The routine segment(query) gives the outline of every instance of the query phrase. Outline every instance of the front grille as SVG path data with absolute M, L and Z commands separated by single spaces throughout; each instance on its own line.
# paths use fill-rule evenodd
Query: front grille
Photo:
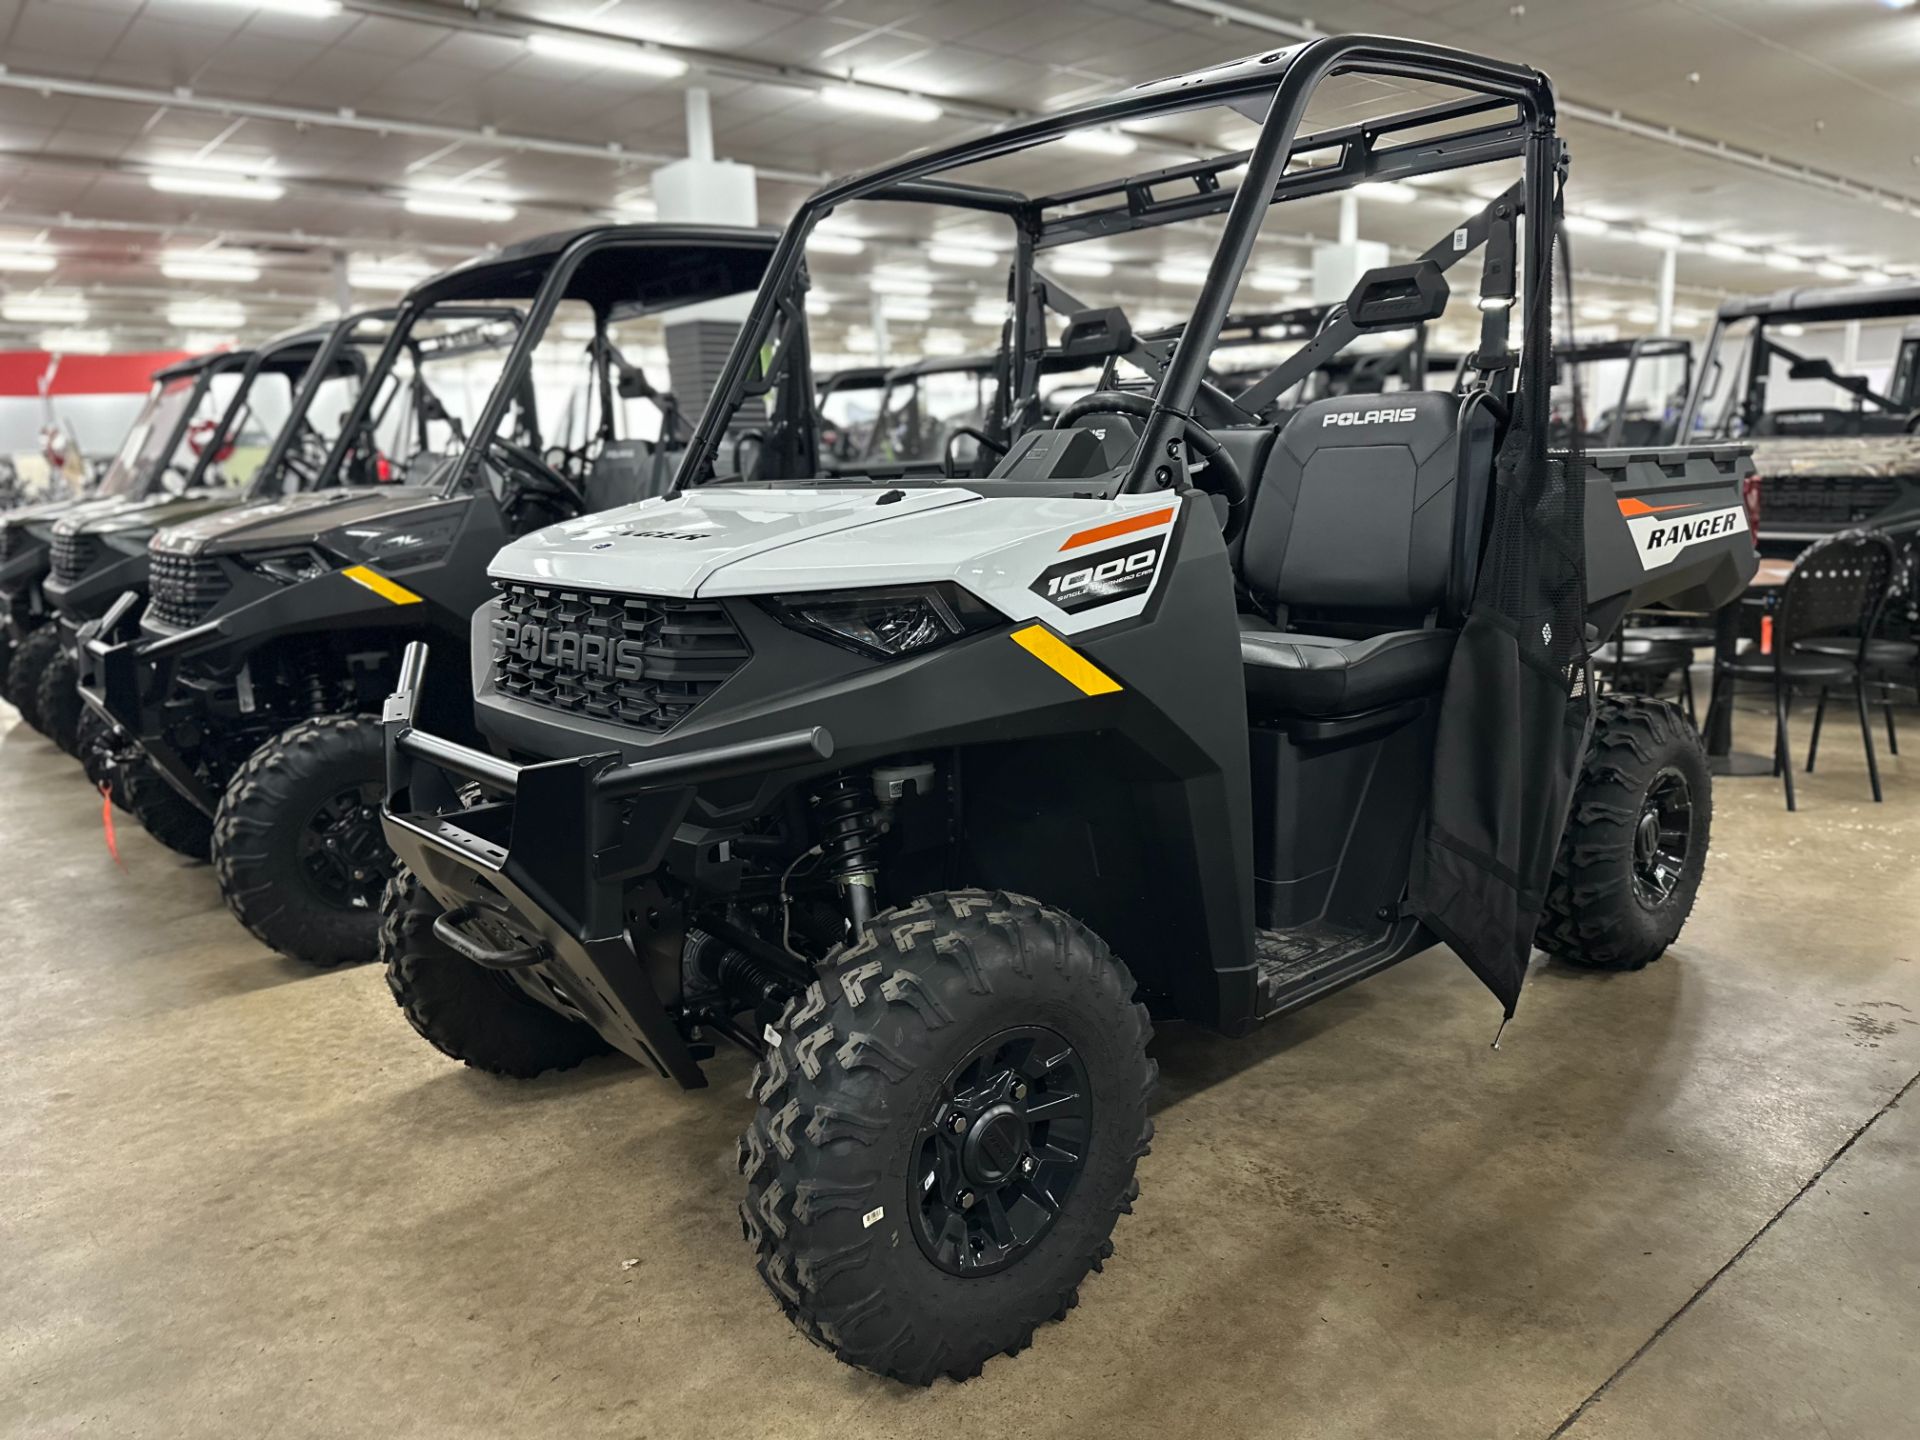
M 173 628 L 186 628 L 200 623 L 229 591 L 232 582 L 217 560 L 155 551 L 150 553 L 151 594 L 148 615 L 159 624 Z
M 537 705 L 655 733 L 664 733 L 684 719 L 744 664 L 751 654 L 745 640 L 719 602 L 636 596 L 614 596 L 498 582 L 502 617 L 492 631 L 493 676 L 499 692 Z
M 1898 492 L 1897 480 L 1887 477 L 1859 476 L 1854 477 L 1781 475 L 1762 478 L 1761 509 L 1762 527 L 1813 527 L 1839 529 L 1870 520 L 1895 500 Z
M 51 544 L 51 569 L 53 577 L 64 584 L 70 584 L 80 579 L 92 566 L 99 556 L 101 543 L 98 537 L 87 533 L 71 534 L 56 530 Z

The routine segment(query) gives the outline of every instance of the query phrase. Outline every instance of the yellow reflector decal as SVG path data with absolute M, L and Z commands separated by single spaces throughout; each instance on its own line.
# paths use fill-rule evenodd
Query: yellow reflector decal
M 1089 696 L 1119 692 L 1123 687 L 1055 634 L 1042 625 L 1034 625 L 1013 632 L 1012 639 L 1024 649 Z
M 355 565 L 340 572 L 347 578 L 367 588 L 393 604 L 401 605 L 421 602 L 422 597 L 392 580 L 365 566 Z

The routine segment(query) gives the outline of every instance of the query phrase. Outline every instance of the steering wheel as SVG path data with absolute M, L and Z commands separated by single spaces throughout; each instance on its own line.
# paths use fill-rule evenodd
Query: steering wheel
M 1222 530 L 1227 541 L 1236 537 L 1247 519 L 1248 484 L 1236 461 L 1213 434 L 1191 418 L 1182 421 L 1182 440 L 1205 461 L 1204 482 L 1197 487 L 1226 499 L 1229 510 Z M 1122 415 L 1144 421 L 1151 417 L 1155 406 L 1147 396 L 1130 392 L 1100 390 L 1089 393 L 1065 407 L 1054 424 L 1055 429 L 1070 429 L 1086 416 L 1105 413 Z
M 522 478 L 533 481 L 536 488 L 559 494 L 583 512 L 587 509 L 586 497 L 580 486 L 530 449 L 496 435 L 489 440 L 487 448 L 497 451 Z
M 954 460 L 954 443 L 963 437 L 973 439 L 978 445 L 986 447 L 998 456 L 1004 456 L 1008 451 L 1008 446 L 996 440 L 977 427 L 965 424 L 955 426 L 948 434 L 943 447 L 942 462 L 942 475 L 947 478 L 957 478 L 958 474 Z

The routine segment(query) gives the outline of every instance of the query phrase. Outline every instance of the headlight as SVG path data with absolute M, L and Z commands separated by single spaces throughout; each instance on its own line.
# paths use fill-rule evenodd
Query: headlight
M 391 568 L 406 567 L 442 561 L 454 543 L 469 509 L 464 502 L 436 512 L 415 511 L 384 519 L 347 526 L 327 533 L 322 539 L 327 546 L 350 558 Z
M 302 546 L 277 551 L 235 555 L 236 560 L 244 567 L 284 584 L 297 584 L 316 579 L 334 569 L 336 564 L 323 553 L 311 547 Z
M 1003 616 L 951 581 L 924 586 L 822 592 L 771 598 L 763 603 L 784 624 L 860 654 L 891 659 L 922 652 L 1002 622 Z

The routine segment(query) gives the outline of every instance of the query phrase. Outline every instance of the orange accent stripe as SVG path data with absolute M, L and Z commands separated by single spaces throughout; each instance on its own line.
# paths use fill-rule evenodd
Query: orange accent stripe
M 1691 502 L 1662 506 L 1652 506 L 1636 498 L 1623 498 L 1618 501 L 1619 512 L 1624 516 L 1636 517 L 1698 507 L 1699 502 Z
M 1134 516 L 1078 532 L 1069 537 L 1059 549 L 1064 551 L 1153 527 L 1171 521 L 1175 512 L 1171 507 Z

